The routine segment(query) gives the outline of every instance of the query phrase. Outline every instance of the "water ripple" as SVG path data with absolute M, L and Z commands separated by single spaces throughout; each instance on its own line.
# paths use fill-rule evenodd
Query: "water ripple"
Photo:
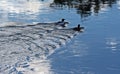
M 35 71 L 37 71 L 39 73 L 45 72 L 45 74 L 49 74 L 48 73 L 49 70 L 45 68 L 49 68 L 50 70 L 50 66 L 46 59 L 49 56 L 53 53 L 54 53 L 55 49 L 59 47 L 69 39 L 73 37 L 76 33 L 76 32 L 71 29 L 65 29 L 61 27 L 59 30 L 60 26 L 57 26 L 53 23 L 46 24 L 42 23 L 41 25 L 40 23 L 35 25 L 17 26 L 12 26 L 0 27 L 0 55 L 1 53 L 0 60 L 0 72 L 6 74 L 11 74 L 15 73 L 16 74 L 20 74 L 25 73 L 23 74 L 32 73 Z M 44 71 L 43 71 L 39 68 L 44 68 Z M 42 65 L 45 67 L 40 67 Z M 46 64 L 48 65 L 43 65 Z M 34 62 L 35 60 L 35 64 Z M 44 62 L 45 61 L 47 62 Z M 42 63 L 43 62 L 45 63 Z

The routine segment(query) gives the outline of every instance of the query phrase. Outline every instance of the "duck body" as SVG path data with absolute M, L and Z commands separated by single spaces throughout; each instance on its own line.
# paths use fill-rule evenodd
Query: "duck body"
M 67 23 L 68 24 L 70 23 L 63 21 L 66 19 L 62 19 L 61 21 L 56 22 L 56 25 L 63 26 L 61 27 L 66 27 Z
M 80 27 L 79 23 L 78 26 L 79 27 L 74 27 L 73 30 L 76 31 L 80 31 L 84 29 L 84 27 Z

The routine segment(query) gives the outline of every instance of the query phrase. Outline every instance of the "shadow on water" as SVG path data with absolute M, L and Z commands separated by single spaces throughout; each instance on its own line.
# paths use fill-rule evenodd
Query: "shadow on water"
M 63 8 L 67 6 L 69 7 L 67 8 L 75 8 L 77 10 L 77 14 L 80 14 L 82 18 L 90 16 L 93 12 L 93 14 L 97 14 L 102 10 L 100 9 L 107 7 L 105 6 L 110 7 L 112 7 L 112 4 L 116 3 L 116 0 L 54 0 L 53 4 L 52 2 L 50 6 L 50 7 L 54 7 L 52 8 L 56 7 Z

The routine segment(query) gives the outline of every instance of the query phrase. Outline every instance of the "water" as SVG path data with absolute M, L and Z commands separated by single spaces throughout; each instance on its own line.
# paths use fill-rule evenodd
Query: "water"
M 119 31 L 120 23 L 119 21 L 120 17 L 120 1 L 118 0 L 99 0 L 102 2 L 95 2 L 91 0 L 92 1 L 90 6 L 86 8 L 78 8 L 79 3 L 73 2 L 71 3 L 75 3 L 72 5 L 68 3 L 69 6 L 66 5 L 67 2 L 62 3 L 63 5 L 59 4 L 56 0 L 56 4 L 53 3 L 53 0 L 46 0 L 42 1 L 38 0 L 31 1 L 33 0 L 15 0 L 17 1 L 11 0 L 12 1 L 6 0 L 1 0 L 0 3 L 0 27 L 0 55 L 1 53 L 0 60 L 0 74 L 35 74 L 119 74 L 120 72 L 120 62 L 119 58 L 120 54 L 120 38 Z M 70 23 L 65 29 L 61 29 L 61 27 L 60 26 L 56 26 L 53 24 L 48 24 L 34 25 L 35 24 L 39 22 L 55 22 L 62 18 L 63 18 L 67 19 L 65 20 L 70 22 Z M 75 26 L 80 23 L 82 27 L 83 26 L 85 27 L 85 31 L 82 33 L 77 33 L 76 35 L 76 32 L 70 29 L 70 28 Z M 89 5 L 89 3 L 86 4 Z M 29 26 L 32 25 L 33 24 L 33 26 Z M 83 0 L 86 1 L 88 0 Z

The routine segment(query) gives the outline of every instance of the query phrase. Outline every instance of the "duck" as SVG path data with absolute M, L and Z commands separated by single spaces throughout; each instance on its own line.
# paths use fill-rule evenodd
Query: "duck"
M 73 28 L 74 31 L 82 31 L 80 30 L 84 29 L 84 27 L 80 27 L 80 24 L 78 24 L 78 26 Z
M 65 22 L 65 21 L 64 17 L 62 20 L 61 18 L 61 21 L 56 22 L 56 25 L 63 26 L 61 27 L 66 27 L 66 24 L 69 24 L 69 22 Z

